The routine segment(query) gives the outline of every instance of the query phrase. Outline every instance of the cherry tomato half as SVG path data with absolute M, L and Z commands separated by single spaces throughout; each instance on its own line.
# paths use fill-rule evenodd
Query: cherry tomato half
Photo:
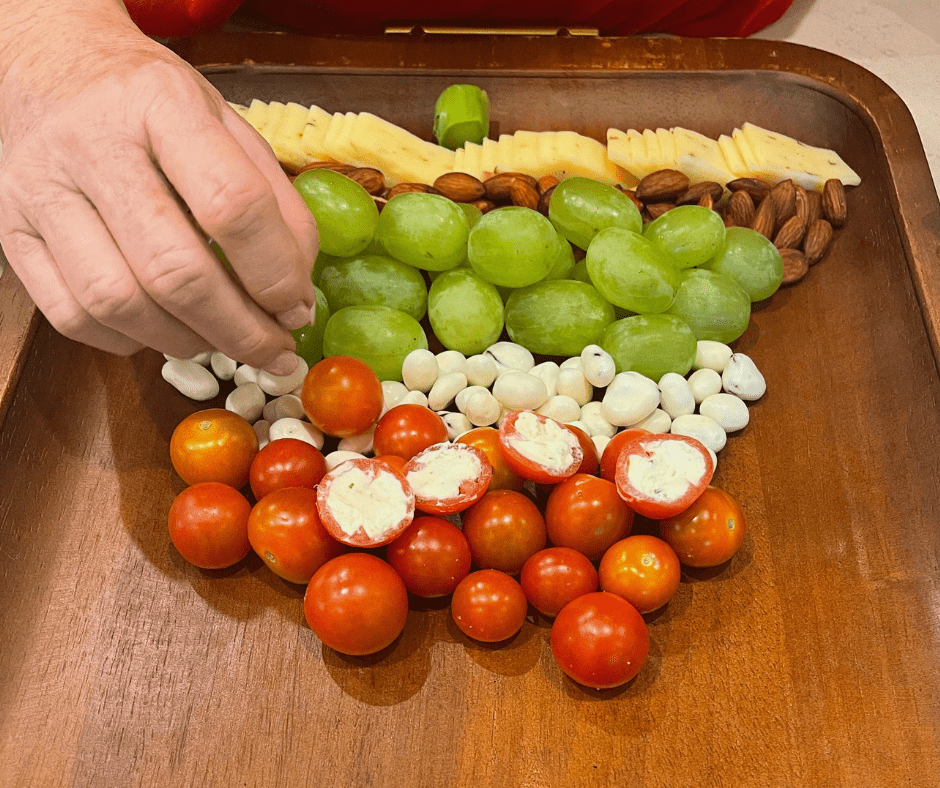
M 257 453 L 250 467 L 250 485 L 256 499 L 260 500 L 275 490 L 290 487 L 300 487 L 315 488 L 326 472 L 326 465 L 324 455 L 312 445 L 306 442 L 292 438 L 284 438 L 270 442 Z
M 540 414 L 528 410 L 512 411 L 504 417 L 499 426 L 500 446 L 509 467 L 518 475 L 540 484 L 556 484 L 576 473 L 584 458 L 579 439 L 575 433 L 564 426 Z
M 231 411 L 215 408 L 197 412 L 183 419 L 174 430 L 170 443 L 170 456 L 173 467 L 183 480 L 189 485 L 205 482 L 220 482 L 239 489 L 248 483 L 250 466 L 258 450 L 258 439 L 251 425 L 245 419 Z
M 383 403 L 383 393 L 380 381 L 374 371 L 366 364 L 358 359 L 347 356 L 332 356 L 319 362 L 308 371 L 303 383 L 301 398 L 304 410 L 311 422 L 326 434 L 338 437 L 349 437 L 364 433 L 379 419 Z
M 685 511 L 660 522 L 661 536 L 675 551 L 681 563 L 693 567 L 710 567 L 719 565 L 730 559 L 742 545 L 747 531 L 747 523 L 739 504 L 730 494 L 716 487 L 710 485 Z
M 488 490 L 508 489 L 518 491 L 522 491 L 524 484 L 524 479 L 515 473 L 508 465 L 500 448 L 499 431 L 491 427 L 481 427 L 469 431 L 457 438 L 455 442 L 467 444 L 484 452 L 488 459 L 492 468 L 492 474 Z
M 483 642 L 500 642 L 513 636 L 522 628 L 527 611 L 527 601 L 521 585 L 506 573 L 490 569 L 485 569 L 470 574 L 459 584 L 454 592 L 451 604 L 452 617 L 459 629 L 470 638 Z
M 679 587 L 681 576 L 680 562 L 674 551 L 665 541 L 649 535 L 634 535 L 617 542 L 605 553 L 600 563 L 599 576 L 601 590 L 622 596 L 642 613 L 649 613 L 665 605 L 675 594 Z
M 583 453 L 583 458 L 581 463 L 577 470 L 577 473 L 594 475 L 598 470 L 599 466 L 599 461 L 596 448 L 590 437 L 582 430 L 575 426 L 569 425 L 565 425 L 567 429 L 573 432 L 577 437 Z
M 527 560 L 521 572 L 520 581 L 527 599 L 539 612 L 549 617 L 554 617 L 570 602 L 582 595 L 596 591 L 598 587 L 598 574 L 593 565 L 583 554 L 573 549 L 562 547 L 554 547 L 539 551 Z
M 545 521 L 537 506 L 524 494 L 510 490 L 496 490 L 485 494 L 480 500 L 463 513 L 463 533 L 467 540 L 474 563 L 482 569 L 496 569 L 511 574 L 518 574 L 527 560 L 546 545 L 546 530 Z
M 613 436 L 605 448 L 600 461 L 600 476 L 610 482 L 615 483 L 616 469 L 617 461 L 624 446 L 630 441 L 639 435 L 644 434 L 650 434 L 649 431 L 640 429 L 626 429 Z
M 333 559 L 318 569 L 308 585 L 304 599 L 304 613 L 309 626 L 324 644 L 342 653 L 352 655 L 365 655 L 375 653 L 390 645 L 403 630 L 408 615 L 408 596 L 404 583 L 391 566 L 373 555 L 359 552 L 346 554 Z
M 593 562 L 599 560 L 610 546 L 629 535 L 632 526 L 634 513 L 620 497 L 614 484 L 604 479 L 584 474 L 577 474 L 554 487 L 547 502 L 545 515 L 548 537 L 554 546 L 571 548 L 582 553 Z
M 484 453 L 480 450 L 466 444 L 452 443 L 441 443 L 427 448 L 408 461 L 402 472 L 415 494 L 416 508 L 421 511 L 433 514 L 450 514 L 463 511 L 480 499 L 486 491 L 492 474 L 492 469 Z
M 427 598 L 443 596 L 452 593 L 459 583 L 468 575 L 471 564 L 471 556 L 466 539 L 460 530 L 450 522 L 440 517 L 426 516 L 416 518 L 400 536 L 387 546 L 387 560 L 403 580 L 409 592 L 418 596 Z
M 448 439 L 446 426 L 438 414 L 424 406 L 413 404 L 402 404 L 392 408 L 381 417 L 376 427 L 373 444 L 376 456 L 392 454 L 409 460 L 424 449 Z
M 558 614 L 552 627 L 550 641 L 553 656 L 563 671 L 578 684 L 597 689 L 612 688 L 622 685 L 635 677 L 645 663 L 649 650 L 649 636 L 647 626 L 639 612 L 629 603 L 617 595 L 601 591 L 583 595 L 572 601 Z
M 220 569 L 235 565 L 251 552 L 246 528 L 252 507 L 245 497 L 233 487 L 217 482 L 204 482 L 189 487 L 177 496 L 170 509 L 168 517 L 169 533 L 174 546 L 187 561 L 203 569 Z

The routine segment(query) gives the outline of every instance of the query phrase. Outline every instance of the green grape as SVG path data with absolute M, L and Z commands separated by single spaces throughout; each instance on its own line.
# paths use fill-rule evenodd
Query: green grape
M 572 246 L 560 233 L 556 233 L 558 239 L 557 250 L 555 258 L 548 273 L 544 278 L 546 280 L 556 280 L 571 279 L 575 264 L 574 252 Z
M 377 238 L 389 255 L 400 261 L 421 269 L 439 271 L 451 269 L 465 262 L 467 254 L 467 238 L 470 227 L 465 212 L 455 203 L 440 195 L 421 193 L 404 193 L 395 196 L 386 204 L 379 217 Z
M 606 329 L 599 344 L 614 358 L 618 372 L 635 371 L 648 377 L 657 382 L 669 371 L 684 375 L 690 371 L 696 355 L 696 338 L 688 324 L 679 317 L 668 314 L 636 315 L 617 320 Z
M 469 355 L 480 353 L 498 340 L 503 328 L 503 303 L 495 287 L 467 268 L 459 268 L 444 273 L 433 282 L 428 295 L 428 315 L 433 332 L 445 348 Z
M 538 212 L 525 207 L 511 206 L 493 210 L 484 215 L 470 233 L 468 244 L 468 258 L 471 266 L 478 275 L 493 284 L 508 287 L 523 287 L 541 280 L 547 275 L 556 259 L 558 252 L 557 234 L 551 223 Z
M 511 339 L 534 353 L 561 356 L 578 356 L 586 345 L 597 343 L 605 329 L 615 318 L 613 307 L 591 285 L 572 280 L 548 280 L 515 291 L 508 300 L 505 311 L 506 328 Z
M 464 212 L 468 220 L 470 229 L 472 229 L 479 221 L 482 218 L 483 214 L 476 206 L 469 203 L 458 203 L 458 205 Z
M 780 286 L 783 276 L 783 262 L 779 252 L 770 240 L 751 229 L 739 227 L 732 227 L 727 229 L 725 241 L 712 258 L 701 267 L 706 269 L 725 274 L 732 277 L 747 294 L 753 303 L 770 297 Z
M 700 265 L 710 259 L 720 247 L 725 238 L 725 226 L 720 216 L 714 211 L 702 206 L 686 205 L 669 210 L 648 224 L 643 231 L 643 235 L 677 268 L 684 269 Z
M 341 260 L 323 269 L 320 284 L 334 310 L 361 304 L 377 304 L 405 312 L 418 320 L 423 319 L 427 306 L 427 289 L 422 275 L 417 269 L 386 256 L 372 255 L 362 255 Z
M 427 338 L 420 324 L 408 314 L 382 306 L 362 305 L 347 307 L 336 312 L 330 318 L 326 326 L 323 343 L 324 356 L 346 355 L 356 357 L 369 365 L 381 380 L 402 380 L 401 370 L 404 359 L 413 349 L 428 349 Z
M 370 242 L 362 252 L 362 254 L 370 254 L 388 256 L 387 252 L 377 237 L 375 235 Z
M 728 275 L 704 269 L 690 269 L 681 273 L 681 282 L 676 298 L 668 312 L 682 318 L 691 328 L 697 340 L 712 340 L 730 344 L 746 330 L 750 317 L 750 299 L 745 291 Z
M 587 262 L 586 258 L 583 258 L 576 262 L 570 277 L 571 279 L 593 285 L 587 267 Z
M 680 278 L 679 273 L 650 242 L 637 233 L 617 228 L 608 228 L 600 232 L 589 246 L 586 257 L 588 274 L 593 284 L 604 297 L 615 306 L 638 313 L 658 313 L 668 309 L 675 297 Z
M 319 286 L 322 273 L 324 269 L 337 263 L 346 258 L 328 254 L 322 250 L 318 253 L 311 276 L 312 281 L 315 286 Z
M 563 181 L 554 188 L 549 205 L 549 218 L 558 231 L 573 244 L 586 250 L 597 233 L 606 228 L 616 227 L 638 233 L 642 231 L 642 219 L 639 211 L 630 199 L 614 187 L 585 177 L 573 177 Z
M 350 256 L 362 252 L 374 237 L 380 215 L 373 199 L 361 185 L 341 174 L 327 169 L 313 169 L 301 173 L 293 182 L 294 187 L 301 195 L 316 220 L 319 237 L 320 249 L 328 254 L 339 256 Z
M 310 325 L 291 331 L 296 343 L 296 353 L 302 357 L 307 364 L 311 367 L 323 358 L 323 341 L 325 329 L 331 313 L 327 298 L 319 287 L 315 287 L 316 293 L 316 309 L 314 323 Z

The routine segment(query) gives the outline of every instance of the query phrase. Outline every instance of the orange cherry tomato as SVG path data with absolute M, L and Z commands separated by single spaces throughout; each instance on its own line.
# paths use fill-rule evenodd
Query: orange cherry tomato
M 474 563 L 482 569 L 495 569 L 511 574 L 518 574 L 527 560 L 546 545 L 546 530 L 545 521 L 537 506 L 524 494 L 509 490 L 495 490 L 487 493 L 462 514 L 463 533 L 468 543 Z
M 235 565 L 251 552 L 247 529 L 251 506 L 245 497 L 235 488 L 219 482 L 202 482 L 187 488 L 174 501 L 168 514 L 168 524 L 171 540 L 178 551 L 187 561 L 203 569 L 220 569 Z
M 680 562 L 674 551 L 665 541 L 649 535 L 634 535 L 620 541 L 608 549 L 600 562 L 599 577 L 601 590 L 613 593 L 626 599 L 641 613 L 649 613 L 665 605 L 674 595 L 678 589 L 681 577 Z
M 488 489 L 489 491 L 504 489 L 522 491 L 524 484 L 524 479 L 516 474 L 508 465 L 500 448 L 499 431 L 491 427 L 480 427 L 463 434 L 455 442 L 470 445 L 484 452 L 489 460 L 493 470 Z
M 258 439 L 251 425 L 243 417 L 224 409 L 207 409 L 190 415 L 178 424 L 172 435 L 170 443 L 170 457 L 174 469 L 189 486 L 202 482 L 219 482 L 240 489 L 248 483 L 251 463 L 258 452 Z
M 615 482 L 617 460 L 623 447 L 634 438 L 643 434 L 649 434 L 647 430 L 637 429 L 626 429 L 614 435 L 605 448 L 600 461 L 600 476 L 610 482 Z
M 569 547 L 582 553 L 593 561 L 599 560 L 610 546 L 629 535 L 633 523 L 634 513 L 620 497 L 614 484 L 604 479 L 584 474 L 576 474 L 555 487 L 550 494 L 546 507 L 545 516 L 548 536 L 553 545 L 560 547 Z
M 326 465 L 324 455 L 312 445 L 304 441 L 291 438 L 273 440 L 258 452 L 250 466 L 250 484 L 255 497 L 259 501 L 274 490 L 290 487 L 303 487 L 314 488 L 326 473 Z
M 381 463 L 391 469 L 401 473 L 404 467 L 409 462 L 405 458 L 390 454 L 386 454 L 376 458 L 376 461 Z
M 304 410 L 311 422 L 326 434 L 338 437 L 349 437 L 364 433 L 379 419 L 383 403 L 383 393 L 380 381 L 374 371 L 366 364 L 358 359 L 347 356 L 332 356 L 319 362 L 308 371 L 303 383 L 301 398 Z
M 682 564 L 693 567 L 710 567 L 719 565 L 729 560 L 741 546 L 747 533 L 747 523 L 739 504 L 732 496 L 717 487 L 710 486 L 683 512 L 659 522 L 662 538 L 673 548 Z
M 426 407 L 415 404 L 401 404 L 390 409 L 380 418 L 375 430 L 373 443 L 375 456 L 390 454 L 402 457 L 409 460 L 417 454 L 432 445 L 447 441 L 447 428 L 440 416 Z
M 527 600 L 519 583 L 507 574 L 497 570 L 485 569 L 468 575 L 457 587 L 453 594 L 451 605 L 452 618 L 460 630 L 469 637 L 478 641 L 491 643 L 503 641 L 518 633 L 524 623 L 527 610 Z

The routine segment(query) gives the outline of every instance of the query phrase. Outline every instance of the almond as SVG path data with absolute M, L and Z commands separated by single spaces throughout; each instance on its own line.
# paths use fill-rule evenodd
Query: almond
M 429 193 L 429 188 L 426 184 L 410 183 L 398 183 L 389 189 L 387 193 L 384 195 L 387 200 L 390 200 L 397 195 L 407 193 Z
M 714 201 L 712 195 L 708 192 L 704 192 L 699 199 L 696 206 L 704 207 L 710 210 L 714 209 Z
M 483 198 L 486 192 L 483 183 L 471 174 L 460 172 L 452 172 L 441 175 L 434 181 L 433 185 L 442 195 L 455 202 L 471 202 Z
M 822 217 L 822 194 L 818 191 L 807 191 L 807 214 L 806 221 L 807 227 L 811 226 Z
M 510 184 L 516 180 L 522 180 L 528 183 L 536 190 L 538 187 L 538 182 L 532 176 L 516 172 L 502 172 L 494 175 L 488 178 L 483 182 L 487 198 L 495 202 L 506 202 L 510 200 L 509 189 Z
M 775 227 L 778 231 L 792 216 L 796 215 L 796 191 L 794 182 L 788 179 L 778 183 L 770 190 L 768 197 L 774 209 Z
M 775 215 L 773 205 L 769 199 L 765 199 L 760 205 L 757 210 L 750 228 L 769 239 L 771 239 L 773 235 L 775 227 Z
M 327 169 L 339 172 L 346 175 L 356 169 L 354 166 L 334 161 L 321 161 L 309 163 L 300 168 L 297 172 L 298 175 L 305 171 L 317 169 Z
M 481 211 L 481 213 L 485 214 L 497 207 L 492 201 L 485 199 L 480 199 L 469 203 Z
M 802 218 L 798 215 L 794 215 L 784 223 L 774 238 L 774 244 L 778 249 L 789 248 L 795 249 L 799 247 L 803 239 L 805 233 L 806 227 Z
M 387 203 L 387 199 L 379 196 L 373 196 L 373 200 L 379 212 L 381 212 Z
M 829 179 L 824 185 L 822 196 L 822 213 L 826 220 L 834 227 L 840 227 L 845 223 L 847 209 L 845 193 L 843 185 L 838 179 Z
M 524 181 L 518 179 L 511 182 L 509 186 L 509 193 L 512 204 L 516 206 L 528 208 L 534 210 L 538 208 L 540 200 L 540 196 L 537 188 Z
M 805 255 L 798 250 L 789 248 L 780 249 L 784 270 L 782 285 L 788 285 L 800 281 L 805 276 L 808 271 L 809 265 Z
M 555 189 L 555 186 L 551 186 L 542 192 L 539 198 L 539 202 L 537 208 L 538 211 L 547 217 L 549 212 L 549 207 L 551 198 Z
M 553 175 L 545 175 L 538 179 L 537 186 L 540 193 L 542 193 L 556 186 L 560 183 L 559 179 Z
M 654 220 L 676 207 L 675 203 L 665 202 L 660 202 L 656 203 L 650 203 L 646 205 L 646 208 L 652 221 Z
M 809 265 L 814 265 L 826 254 L 833 238 L 833 229 L 830 223 L 824 219 L 819 219 L 809 226 L 803 241 L 803 250 Z
M 685 192 L 679 196 L 675 203 L 678 205 L 690 205 L 701 204 L 701 199 L 703 195 L 707 194 L 712 198 L 712 206 L 720 200 L 724 192 L 723 187 L 716 182 L 710 181 L 705 181 L 691 184 Z
M 382 194 L 385 190 L 385 180 L 382 172 L 377 169 L 368 167 L 354 168 L 351 172 L 345 174 L 351 179 L 355 181 L 361 185 L 369 194 L 374 196 Z
M 732 193 L 728 201 L 726 209 L 726 218 L 732 223 L 728 226 L 735 226 L 747 228 L 751 227 L 754 221 L 755 215 L 755 208 L 754 203 L 748 191 L 743 190 Z
M 772 185 L 766 181 L 754 178 L 740 178 L 727 183 L 727 188 L 732 192 L 744 191 L 748 193 L 755 205 L 759 204 L 768 195 Z
M 633 203 L 637 209 L 642 211 L 643 207 L 643 203 L 638 199 L 634 190 L 630 190 L 617 186 L 616 188 L 628 197 Z
M 808 194 L 805 188 L 798 184 L 795 184 L 795 199 L 796 215 L 800 216 L 806 226 L 810 226 L 808 220 L 810 207 Z
M 636 197 L 644 203 L 671 203 L 689 188 L 690 182 L 687 176 L 677 170 L 669 169 L 664 169 L 652 173 L 643 178 L 636 187 Z

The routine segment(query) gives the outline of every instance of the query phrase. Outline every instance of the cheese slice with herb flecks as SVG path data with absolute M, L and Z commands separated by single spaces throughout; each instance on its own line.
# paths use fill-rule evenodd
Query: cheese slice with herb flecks
M 714 181 L 723 186 L 736 177 L 728 167 L 717 141 L 693 131 L 682 128 L 674 128 L 671 135 L 674 141 L 676 154 L 676 167 L 690 178 L 691 182 Z

